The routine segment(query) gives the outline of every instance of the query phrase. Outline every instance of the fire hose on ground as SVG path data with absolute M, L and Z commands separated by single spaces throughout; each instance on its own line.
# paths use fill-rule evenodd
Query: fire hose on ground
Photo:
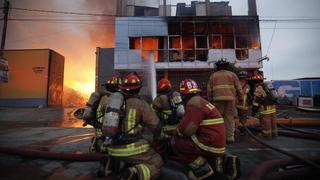
M 74 161 L 97 161 L 101 160 L 104 156 L 104 154 L 100 153 L 95 153 L 91 152 L 87 153 L 74 153 L 54 152 L 49 152 L 36 150 L 24 149 L 14 148 L 0 147 L 0 153 L 10 154 L 15 155 L 23 156 L 25 157 L 38 158 L 52 160 Z
M 256 141 L 264 146 L 282 154 L 283 154 L 292 158 L 293 159 L 285 160 L 279 160 L 267 161 L 257 166 L 256 168 L 250 176 L 249 178 L 250 180 L 254 180 L 261 179 L 266 176 L 266 174 L 278 167 L 282 165 L 286 165 L 301 164 L 305 165 L 311 168 L 313 172 L 315 172 L 318 176 L 320 172 L 320 165 L 312 161 L 313 159 L 302 158 L 302 157 L 293 154 L 288 152 L 272 146 L 264 142 L 259 138 L 254 135 L 248 128 L 249 127 L 245 127 L 247 132 L 251 138 L 252 138 Z M 273 176 L 281 176 L 278 174 L 273 174 Z M 318 156 L 317 159 L 317 163 L 318 161 L 319 163 L 320 159 Z M 300 173 L 303 171 L 297 171 Z M 304 171 L 306 171 L 305 168 Z

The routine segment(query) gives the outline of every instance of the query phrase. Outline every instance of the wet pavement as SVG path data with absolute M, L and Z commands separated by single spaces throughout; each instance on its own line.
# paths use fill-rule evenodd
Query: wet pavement
M 88 152 L 88 150 L 93 132 L 93 128 L 81 128 L 82 121 L 74 118 L 71 114 L 74 110 L 73 108 L 66 109 L 52 108 L 26 108 L 12 109 L 0 108 L 0 147 L 11 147 L 23 149 L 29 149 L 50 152 L 72 152 L 77 153 L 84 152 Z M 99 179 L 96 174 L 99 164 L 97 161 L 89 162 L 77 162 L 36 159 L 4 154 L 0 154 L 0 180 L 5 179 L 78 179 Z M 267 160 L 283 158 L 287 157 L 264 147 L 247 136 L 242 136 L 237 138 L 236 142 L 231 145 L 227 145 L 227 150 L 229 154 L 240 156 L 241 163 L 242 177 L 248 176 L 257 164 Z M 292 138 L 282 136 L 275 139 L 264 141 L 269 144 L 297 155 L 308 157 L 320 157 L 320 145 L 319 141 Z M 320 129 L 319 126 L 313 126 L 310 131 L 319 133 Z M 314 115 L 312 120 L 316 121 L 318 117 Z

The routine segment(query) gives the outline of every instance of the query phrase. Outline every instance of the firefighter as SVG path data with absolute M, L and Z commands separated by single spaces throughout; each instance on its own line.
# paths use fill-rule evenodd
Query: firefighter
M 239 81 L 240 79 L 240 84 L 242 88 L 243 94 L 243 100 L 241 103 L 237 97 L 236 105 L 238 113 L 239 121 L 238 130 L 239 128 L 240 135 L 245 135 L 245 125 L 247 121 L 248 117 L 248 109 L 249 99 L 250 93 L 249 95 L 250 89 L 250 87 L 248 83 L 247 82 L 248 73 L 245 71 L 241 71 L 238 73 Z
M 153 146 L 160 155 L 164 158 L 166 158 L 170 152 L 170 141 L 172 136 L 175 132 L 180 119 L 184 113 L 184 107 L 182 103 L 182 99 L 180 93 L 176 91 L 172 91 L 172 86 L 170 80 L 163 78 L 158 81 L 157 89 L 158 95 L 153 101 L 151 105 L 154 110 L 158 116 L 160 120 L 161 128 L 161 134 L 159 139 L 153 142 Z
M 256 114 L 258 117 L 260 121 L 260 123 L 262 127 L 262 137 L 267 138 L 277 137 L 278 133 L 277 131 L 276 112 L 275 103 L 276 105 L 277 97 L 275 93 L 274 94 L 274 89 L 270 88 L 266 83 L 259 83 L 255 86 L 254 93 L 253 106 L 255 106 L 258 111 Z
M 177 129 L 177 133 L 174 137 L 175 142 L 174 147 L 178 153 L 182 155 L 184 160 L 191 169 L 188 173 L 188 177 L 191 179 L 204 179 L 213 175 L 214 171 L 221 172 L 222 166 L 222 159 L 225 154 L 225 144 L 226 142 L 224 122 L 222 117 L 217 109 L 209 102 L 200 96 L 199 95 L 200 90 L 197 85 L 196 82 L 191 79 L 185 79 L 180 84 L 179 90 L 183 97 L 183 101 L 186 105 L 186 111 L 181 120 Z M 209 165 L 208 161 L 214 162 L 215 166 Z
M 235 100 L 237 95 L 239 102 L 243 102 L 243 94 L 239 80 L 236 74 L 228 70 L 229 68 L 229 62 L 224 58 L 217 61 L 215 65 L 217 66 L 217 71 L 212 74 L 209 79 L 207 89 L 207 96 L 208 100 L 214 104 L 222 115 L 224 119 L 225 123 L 226 131 L 226 137 L 227 143 L 234 143 L 234 137 L 235 125 L 234 118 L 236 115 L 236 109 Z
M 98 152 L 105 153 L 106 149 L 103 144 L 104 140 L 104 137 L 101 130 L 103 121 L 103 116 L 105 112 L 106 106 L 108 102 L 110 95 L 118 90 L 118 79 L 115 75 L 109 79 L 107 79 L 105 84 L 102 85 L 105 87 L 105 91 L 102 93 L 98 93 L 96 92 L 91 95 L 97 97 L 93 98 L 90 97 L 88 104 L 87 102 L 88 107 L 85 109 L 88 110 L 84 113 L 84 117 L 88 116 L 86 115 L 89 109 L 93 109 L 93 111 L 89 111 L 93 114 L 92 115 L 93 118 L 84 118 L 85 121 L 84 126 L 88 124 L 92 125 L 95 129 L 95 137 L 93 137 L 90 148 L 89 149 L 90 152 Z M 93 99 L 97 102 L 91 104 L 89 102 Z
M 172 91 L 172 87 L 171 83 L 168 79 L 164 78 L 160 80 L 159 80 L 157 88 L 158 94 L 158 96 L 154 99 L 152 103 L 152 107 L 156 112 L 161 121 L 163 133 L 167 135 L 172 135 L 175 131 L 180 119 L 184 113 L 184 106 L 183 106 L 181 97 L 180 93 L 176 91 Z
M 159 130 L 157 130 L 159 119 L 146 101 L 140 99 L 138 96 L 142 83 L 137 73 L 129 73 L 122 78 L 118 88 L 123 92 L 121 93 L 114 93 L 111 98 L 108 104 L 106 113 L 104 118 L 102 130 L 106 137 L 105 145 L 107 146 L 107 150 L 111 160 L 126 162 L 129 166 L 117 179 L 141 179 L 139 180 L 156 179 L 159 175 L 163 162 L 161 156 L 155 152 L 146 139 L 142 135 L 144 126 L 148 127 L 155 136 Z

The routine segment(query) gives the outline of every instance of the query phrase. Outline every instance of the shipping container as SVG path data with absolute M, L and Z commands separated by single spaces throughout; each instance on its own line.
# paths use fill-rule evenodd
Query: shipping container
M 64 69 L 64 56 L 50 49 L 25 49 L 21 50 L 4 50 L 4 56 L 8 61 L 9 65 L 8 82 L 0 84 L 0 106 L 11 107 L 28 107 L 44 105 L 42 106 L 61 106 L 62 104 L 63 89 Z

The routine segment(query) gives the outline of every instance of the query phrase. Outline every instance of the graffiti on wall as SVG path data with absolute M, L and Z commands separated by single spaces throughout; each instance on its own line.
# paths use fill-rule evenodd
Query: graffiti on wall
M 271 82 L 273 86 L 276 90 L 279 96 L 279 103 L 282 104 L 296 104 L 297 98 L 297 97 L 302 96 L 307 96 L 312 97 L 316 95 L 320 95 L 320 79 L 314 79 L 310 80 L 279 80 L 271 81 Z

